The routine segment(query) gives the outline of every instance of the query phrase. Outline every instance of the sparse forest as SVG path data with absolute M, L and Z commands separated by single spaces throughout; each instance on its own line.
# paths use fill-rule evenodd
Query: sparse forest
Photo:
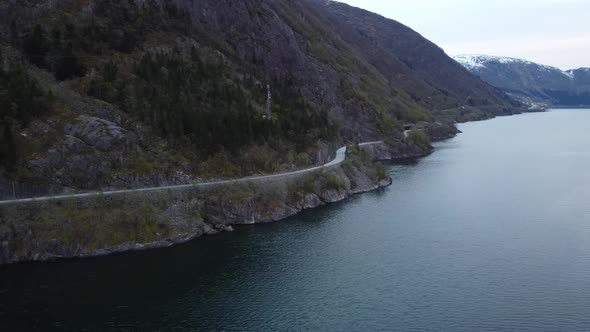
M 221 42 L 211 37 L 204 37 L 193 29 L 188 14 L 168 2 L 147 1 L 141 5 L 133 0 L 119 1 L 105 0 L 96 2 L 93 16 L 77 18 L 67 14 L 79 10 L 80 3 L 67 0 L 51 20 L 43 21 L 18 22 L 15 18 L 9 25 L 11 46 L 21 51 L 27 61 L 17 60 L 6 65 L 10 72 L 2 72 L 1 97 L 4 105 L 17 105 L 2 111 L 2 164 L 9 170 L 19 160 L 17 128 L 28 125 L 28 120 L 47 111 L 51 103 L 51 92 L 26 74 L 26 62 L 53 74 L 56 80 L 74 82 L 79 93 L 108 102 L 130 117 L 149 126 L 153 133 L 181 151 L 189 152 L 188 159 L 206 160 L 222 152 L 228 158 L 239 160 L 242 147 L 264 145 L 281 152 L 302 153 L 319 140 L 332 141 L 337 137 L 337 129 L 327 112 L 306 101 L 299 91 L 288 82 L 267 82 L 259 69 L 233 58 L 240 66 L 229 65 L 222 59 L 233 56 L 231 50 Z M 264 118 L 267 83 L 271 84 L 273 96 L 272 119 Z M 171 35 L 186 39 L 184 47 L 165 39 Z M 154 38 L 158 40 L 159 48 L 153 48 Z
M 35 79 L 30 76 L 22 66 L 18 65 L 12 65 L 5 69 L 0 67 L 0 161 L 2 165 L 9 170 L 13 170 L 20 159 L 23 151 L 22 147 L 20 129 L 28 125 L 33 118 L 45 116 L 50 110 L 53 102 L 53 98 L 49 92 L 44 90 Z

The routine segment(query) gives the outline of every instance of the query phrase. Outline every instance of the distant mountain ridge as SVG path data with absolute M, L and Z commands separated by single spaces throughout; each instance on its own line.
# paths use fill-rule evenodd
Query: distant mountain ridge
M 590 105 L 590 68 L 581 68 L 564 71 L 558 68 L 536 63 L 526 60 L 514 58 L 483 55 L 460 55 L 453 58 L 471 72 L 490 84 L 526 103 L 532 107 L 563 106 L 573 107 L 577 106 Z

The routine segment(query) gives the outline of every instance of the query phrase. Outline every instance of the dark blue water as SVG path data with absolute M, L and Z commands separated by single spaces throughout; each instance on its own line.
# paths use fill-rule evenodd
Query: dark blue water
M 15 266 L 0 269 L 0 327 L 7 331 L 43 329 L 85 330 L 284 330 L 289 331 L 312 330 L 350 331 L 373 330 L 437 331 L 590 331 L 590 129 L 590 110 L 561 110 L 461 125 L 464 134 L 438 145 L 437 153 L 412 164 L 391 167 L 394 185 L 386 190 L 357 197 L 346 202 L 310 212 L 281 223 L 240 228 L 237 232 L 206 238 L 176 248 L 95 259 Z

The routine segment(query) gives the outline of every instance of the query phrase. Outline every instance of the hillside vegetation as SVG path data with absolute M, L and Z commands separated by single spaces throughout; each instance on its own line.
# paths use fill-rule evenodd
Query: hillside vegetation
M 306 0 L 273 1 L 267 0 L 222 1 L 216 0 L 27 0 L 0 2 L 0 161 L 0 196 L 13 194 L 14 183 L 20 195 L 73 190 L 183 183 L 201 178 L 232 177 L 289 170 L 323 162 L 329 157 L 329 151 L 347 141 L 386 139 L 392 144 L 416 144 L 403 139 L 404 124 L 435 122 L 437 111 L 467 106 L 486 115 L 509 114 L 519 105 L 470 74 L 432 44 L 407 27 L 377 15 L 334 2 Z M 272 92 L 271 117 L 266 116 L 267 84 Z

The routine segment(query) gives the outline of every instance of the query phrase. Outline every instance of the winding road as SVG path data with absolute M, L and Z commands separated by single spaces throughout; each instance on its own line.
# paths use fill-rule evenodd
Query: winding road
M 346 153 L 347 149 L 346 146 L 337 150 L 335 158 L 331 161 L 323 165 L 296 171 L 270 175 L 256 176 L 247 177 L 236 179 L 191 184 L 155 187 L 134 189 L 107 191 L 83 193 L 79 194 L 64 195 L 48 196 L 33 198 L 17 199 L 0 201 L 0 206 L 5 205 L 25 203 L 81 198 L 101 197 L 110 196 L 121 194 L 134 193 L 154 192 L 172 190 L 196 188 L 204 188 L 212 186 L 230 184 L 235 184 L 255 181 L 275 179 L 283 177 L 289 177 L 295 175 L 299 175 L 337 166 L 343 162 L 346 158 Z M 359 147 L 369 146 L 383 143 L 383 141 L 360 143 Z

